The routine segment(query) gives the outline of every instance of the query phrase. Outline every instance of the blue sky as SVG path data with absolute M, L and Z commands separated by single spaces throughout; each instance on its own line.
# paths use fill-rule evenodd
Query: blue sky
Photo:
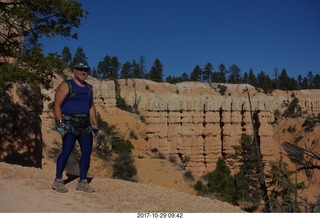
M 61 53 L 64 46 L 68 46 L 73 55 L 78 47 L 82 47 L 88 59 L 89 64 L 93 69 L 106 55 L 118 57 L 121 63 L 134 60 L 139 61 L 140 56 L 144 56 L 146 63 L 146 68 L 148 72 L 157 57 L 164 66 L 164 79 L 168 76 L 180 76 L 185 72 L 189 75 L 197 64 L 203 68 L 209 61 L 217 71 L 221 62 L 228 68 L 233 64 L 237 65 L 243 74 L 252 68 L 256 76 L 261 70 L 273 78 L 275 68 L 278 68 L 279 74 L 284 67 L 289 76 L 296 78 L 300 74 L 305 77 L 308 71 L 312 71 L 314 75 L 320 73 L 320 0 L 196 0 L 93 0 L 80 0 L 84 9 L 90 12 L 87 19 L 83 20 L 80 28 L 75 30 L 80 34 L 78 40 L 58 37 L 41 40 L 45 53 L 54 52 Z

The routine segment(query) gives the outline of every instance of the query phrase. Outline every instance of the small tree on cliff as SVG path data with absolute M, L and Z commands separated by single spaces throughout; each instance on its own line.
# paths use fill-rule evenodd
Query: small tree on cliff
M 294 118 L 300 116 L 301 116 L 302 112 L 301 107 L 299 103 L 299 99 L 293 94 L 293 98 L 291 102 L 289 104 L 287 108 L 284 112 L 284 116 L 287 118 Z
M 234 175 L 237 187 L 237 196 L 238 200 L 246 203 L 246 210 L 251 211 L 257 208 L 261 199 L 259 187 L 256 186 L 259 184 L 258 175 L 258 164 L 256 152 L 254 147 L 253 142 L 251 137 L 243 134 L 239 142 L 241 144 L 238 146 L 233 146 L 235 153 L 229 156 L 234 160 L 235 163 L 240 164 L 239 168 L 239 172 Z
M 301 212 L 299 205 L 296 198 L 297 191 L 304 188 L 304 183 L 294 183 L 291 178 L 295 171 L 290 171 L 287 164 L 282 162 L 277 162 L 271 161 L 270 164 L 271 168 L 269 172 L 265 175 L 268 180 L 268 187 L 271 188 L 269 197 L 270 199 L 270 205 L 272 212 Z
M 234 179 L 231 174 L 230 168 L 228 166 L 224 159 L 225 158 L 220 157 L 217 162 L 217 164 L 216 169 L 212 172 L 208 173 L 206 176 L 207 181 L 207 185 L 206 185 L 201 181 L 197 181 L 194 186 L 194 187 L 198 192 L 199 195 L 202 195 L 211 196 L 212 193 L 215 199 L 216 198 L 220 200 L 229 202 L 235 204 L 237 200 L 236 193 L 236 187 Z
M 217 162 L 217 166 L 215 170 L 211 173 L 208 174 L 208 188 L 209 192 L 212 192 L 216 194 L 219 199 L 227 201 L 234 204 L 236 201 L 236 188 L 235 181 L 231 174 L 231 171 L 224 159 L 224 158 L 220 157 Z

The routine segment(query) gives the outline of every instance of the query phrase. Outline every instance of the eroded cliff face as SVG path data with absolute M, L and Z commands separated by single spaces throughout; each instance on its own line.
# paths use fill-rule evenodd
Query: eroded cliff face
M 178 160 L 189 159 L 187 169 L 200 176 L 214 169 L 218 158 L 227 154 L 234 153 L 232 146 L 238 145 L 242 134 L 253 135 L 252 119 L 258 131 L 258 135 L 264 160 L 273 160 L 279 157 L 280 144 L 283 140 L 276 135 L 282 135 L 281 127 L 275 123 L 275 111 L 284 112 L 294 96 L 298 98 L 302 111 L 317 115 L 320 111 L 320 90 L 282 91 L 274 91 L 270 96 L 258 91 L 250 85 L 240 85 L 224 84 L 227 88 L 225 94 L 221 96 L 219 85 L 196 82 L 186 82 L 173 85 L 165 83 L 156 83 L 151 81 L 139 79 L 118 79 L 120 95 L 128 105 L 136 106 L 140 117 L 144 117 L 144 130 L 139 129 L 139 140 L 144 142 L 142 146 L 146 152 L 155 148 L 168 158 L 173 155 Z M 102 115 L 116 108 L 116 87 L 113 81 L 98 80 L 90 77 L 87 81 L 94 86 L 94 99 L 98 112 Z M 246 90 L 248 88 L 251 100 L 252 118 L 250 113 L 250 107 Z M 54 87 L 61 83 L 62 79 L 58 77 L 54 82 Z M 53 99 L 54 90 L 45 93 Z M 45 112 L 49 102 L 44 102 Z M 107 123 L 112 119 L 106 116 Z M 120 115 L 118 120 L 122 119 Z
M 265 160 L 274 159 L 279 153 L 279 143 L 273 138 L 275 129 L 275 118 L 274 114 L 276 110 L 284 111 L 293 98 L 293 94 L 298 98 L 302 111 L 315 114 L 320 113 L 320 90 L 292 91 L 287 92 L 277 91 L 269 95 L 257 91 L 249 85 L 232 85 L 224 84 L 227 88 L 225 95 L 221 95 L 217 84 L 211 84 L 195 82 L 188 82 L 172 85 L 164 83 L 160 84 L 148 81 L 137 80 L 120 80 L 121 94 L 129 105 L 138 105 L 139 111 L 145 115 L 147 124 L 145 140 L 148 149 L 156 148 L 167 157 L 172 156 L 182 159 L 189 158 L 187 168 L 199 175 L 214 170 L 217 159 L 227 154 L 234 153 L 232 146 L 238 145 L 242 134 L 253 136 L 252 119 L 257 129 L 262 153 Z M 247 86 L 251 100 L 252 118 L 250 113 L 250 106 L 247 92 L 243 92 Z

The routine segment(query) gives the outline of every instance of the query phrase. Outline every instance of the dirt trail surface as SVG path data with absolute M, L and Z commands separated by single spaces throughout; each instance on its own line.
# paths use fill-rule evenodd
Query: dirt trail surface
M 66 184 L 69 192 L 64 194 L 58 193 L 50 187 L 55 173 L 49 170 L 11 165 L 6 163 L 0 162 L 0 212 L 36 212 L 63 212 L 121 213 L 144 212 L 174 212 L 197 213 L 212 213 L 216 212 L 223 213 L 242 212 L 240 208 L 215 200 L 196 196 L 181 192 L 152 185 L 131 182 L 106 178 L 94 178 L 90 184 L 96 189 L 96 192 L 90 194 L 75 190 L 76 180 L 72 180 Z

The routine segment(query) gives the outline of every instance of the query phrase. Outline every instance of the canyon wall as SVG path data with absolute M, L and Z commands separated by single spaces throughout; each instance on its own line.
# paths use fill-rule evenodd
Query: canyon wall
M 275 122 L 275 111 L 284 112 L 295 95 L 298 99 L 302 111 L 316 115 L 320 113 L 320 90 L 282 91 L 277 90 L 267 95 L 249 85 L 217 84 L 212 84 L 196 82 L 185 82 L 174 85 L 166 83 L 156 83 L 152 81 L 137 79 L 118 79 L 119 87 L 117 91 L 114 81 L 100 80 L 90 77 L 86 80 L 94 86 L 94 100 L 98 111 L 101 115 L 116 108 L 116 94 L 118 92 L 128 105 L 135 106 L 141 118 L 145 118 L 139 122 L 144 124 L 143 134 L 137 136 L 144 144 L 145 152 L 155 148 L 166 157 L 175 156 L 178 160 L 189 159 L 187 169 L 191 170 L 196 174 L 201 175 L 215 169 L 217 158 L 234 152 L 232 146 L 238 145 L 242 134 L 253 135 L 252 119 L 250 113 L 250 106 L 247 93 L 244 89 L 248 88 L 251 100 L 252 116 L 257 129 L 264 160 L 276 159 L 280 149 L 278 137 L 282 130 Z M 51 101 L 44 101 L 44 111 L 49 111 L 48 107 L 53 98 L 55 88 L 63 81 L 58 76 L 53 82 L 54 89 L 42 92 L 51 97 Z M 227 87 L 224 95 L 221 94 L 221 85 Z M 110 117 L 105 117 L 109 123 Z M 118 120 L 124 119 L 120 115 Z
M 200 175 L 215 169 L 217 158 L 234 152 L 232 146 L 238 145 L 242 134 L 253 136 L 253 130 L 248 94 L 244 90 L 248 88 L 251 100 L 252 116 L 257 129 L 264 160 L 274 159 L 279 153 L 279 143 L 274 139 L 275 127 L 275 111 L 284 112 L 294 95 L 298 98 L 302 111 L 314 114 L 320 113 L 320 90 L 290 91 L 276 91 L 269 95 L 259 92 L 250 85 L 232 85 L 224 84 L 227 88 L 225 95 L 221 95 L 217 84 L 211 84 L 196 82 L 186 82 L 175 85 L 163 83 L 159 84 L 143 80 L 120 80 L 121 95 L 129 105 L 138 105 L 139 111 L 145 115 L 147 128 L 145 140 L 148 148 L 156 148 L 167 157 L 174 156 L 184 159 L 188 157 L 189 161 L 187 168 Z
M 251 99 L 251 106 L 253 114 L 253 119 L 257 129 L 264 161 L 277 161 L 280 157 L 280 144 L 287 141 L 294 142 L 295 138 L 302 136 L 304 140 L 299 142 L 300 146 L 309 147 L 318 140 L 320 133 L 320 126 L 316 126 L 314 131 L 306 133 L 297 131 L 289 132 L 287 127 L 292 126 L 292 130 L 300 130 L 306 118 L 300 117 L 294 120 L 278 119 L 274 116 L 276 111 L 283 113 L 288 107 L 294 96 L 298 98 L 301 111 L 316 115 L 320 114 L 320 90 L 282 91 L 277 90 L 267 95 L 248 85 L 237 85 L 227 84 L 223 85 L 194 82 L 186 82 L 173 85 L 165 83 L 156 83 L 151 81 L 138 79 L 118 80 L 119 87 L 114 81 L 100 80 L 90 77 L 86 80 L 94 86 L 94 99 L 97 110 L 103 120 L 114 126 L 119 133 L 132 141 L 135 148 L 133 152 L 135 157 L 147 156 L 154 157 L 153 150 L 155 148 L 168 159 L 176 158 L 178 162 L 187 161 L 185 168 L 197 177 L 214 170 L 218 158 L 227 154 L 234 153 L 232 146 L 239 145 L 239 141 L 242 134 L 253 135 L 253 130 L 248 95 L 244 90 L 248 88 Z M 60 76 L 56 75 L 52 82 L 53 89 L 40 91 L 48 98 L 42 101 L 38 86 L 21 84 L 13 87 L 10 95 L 0 99 L 0 121 L 1 125 L 0 134 L 0 161 L 26 166 L 43 167 L 48 166 L 49 156 L 48 151 L 54 147 L 54 141 L 60 141 L 60 137 L 56 130 L 52 110 L 55 90 L 63 80 Z M 300 172 L 297 180 L 310 184 L 301 197 L 313 204 L 319 192 L 319 182 L 315 176 L 313 181 L 309 182 L 304 173 Z M 120 98 L 136 109 L 134 114 L 118 109 L 117 104 Z M 297 167 L 289 161 L 288 157 L 283 156 L 284 161 L 289 163 L 291 171 Z M 223 96 L 221 93 L 221 86 L 227 88 Z M 128 134 L 133 131 L 137 140 Z M 98 170 L 105 173 L 105 168 Z M 320 150 L 318 145 L 316 150 Z

